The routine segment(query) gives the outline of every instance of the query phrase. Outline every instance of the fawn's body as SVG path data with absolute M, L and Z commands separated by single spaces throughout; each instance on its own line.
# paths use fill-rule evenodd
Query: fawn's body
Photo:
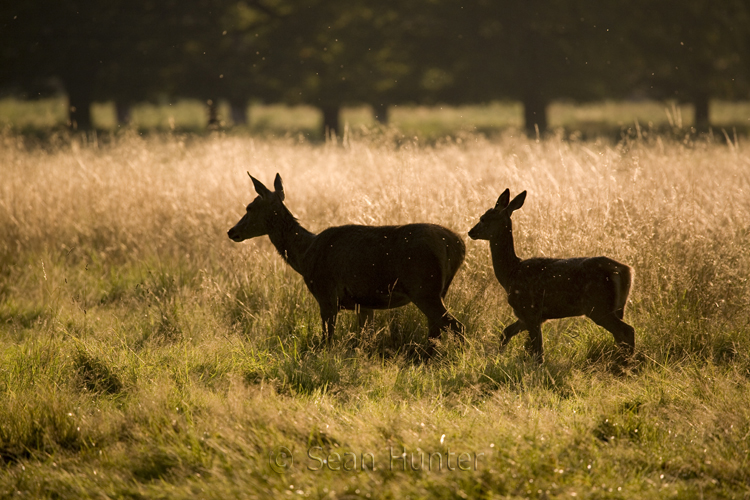
M 281 179 L 277 174 L 273 193 L 251 176 L 258 196 L 247 208 L 247 213 L 228 233 L 231 240 L 238 241 L 267 234 L 281 255 L 303 278 L 306 285 L 319 304 L 325 339 L 332 339 L 338 310 L 345 309 L 358 311 L 360 327 L 372 319 L 373 310 L 395 308 L 412 302 L 427 316 L 430 338 L 439 337 L 441 330 L 449 328 L 461 334 L 464 326 L 446 311 L 443 299 L 454 276 L 464 259 L 465 247 L 460 237 L 446 228 L 432 224 L 413 224 L 398 226 L 375 226 L 347 225 L 328 228 L 316 235 L 303 228 L 283 204 L 284 194 Z
M 529 330 L 529 342 L 526 347 L 538 358 L 543 359 L 543 348 L 541 325 L 545 320 L 584 315 L 612 333 L 618 345 L 629 354 L 634 350 L 634 329 L 622 320 L 633 277 L 632 268 L 607 257 L 573 258 L 568 259 L 536 258 L 522 260 L 515 254 L 510 215 L 524 204 L 525 191 L 511 201 L 508 189 L 500 197 L 495 207 L 484 214 L 477 225 L 468 234 L 473 239 L 485 239 L 489 241 L 495 275 L 507 293 L 509 304 L 519 320 L 504 329 L 501 346 L 505 345 L 514 336 L 524 330 Z

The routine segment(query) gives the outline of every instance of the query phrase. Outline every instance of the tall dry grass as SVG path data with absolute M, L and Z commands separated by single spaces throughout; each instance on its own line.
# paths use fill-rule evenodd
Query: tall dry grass
M 702 490 L 715 495 L 747 495 L 747 451 L 750 447 L 750 355 L 750 155 L 743 142 L 650 140 L 619 142 L 534 141 L 507 135 L 491 140 L 471 135 L 427 145 L 364 133 L 338 145 L 226 136 L 139 136 L 133 132 L 105 145 L 80 139 L 42 147 L 25 145 L 22 138 L 5 135 L 0 146 L 0 327 L 0 491 L 49 496 L 222 497 L 253 492 L 264 498 L 287 491 L 315 496 L 570 496 L 665 497 Z M 518 340 L 498 353 L 497 335 L 513 316 L 493 275 L 486 243 L 467 240 L 467 258 L 447 297 L 448 308 L 468 327 L 466 345 L 445 337 L 440 356 L 428 364 L 414 364 L 409 346 L 426 341 L 424 319 L 413 306 L 376 314 L 375 331 L 360 335 L 352 315 L 343 315 L 333 347 L 321 346 L 318 308 L 299 277 L 285 265 L 265 237 L 237 245 L 225 236 L 254 195 L 245 171 L 268 183 L 278 171 L 284 177 L 288 208 L 312 231 L 343 223 L 394 224 L 421 221 L 441 223 L 463 235 L 506 187 L 530 192 L 525 205 L 514 217 L 517 252 L 521 257 L 605 254 L 634 266 L 637 275 L 626 320 L 636 327 L 637 360 L 626 375 L 609 372 L 614 344 L 605 332 L 584 319 L 559 320 L 543 326 L 548 362 L 539 367 L 526 358 Z M 387 448 L 443 452 L 449 448 L 485 453 L 486 463 L 471 473 L 389 470 Z M 307 451 L 315 445 L 328 452 L 377 453 L 378 469 L 360 474 L 308 469 Z M 269 469 L 268 453 L 278 446 L 289 447 L 298 464 L 281 475 Z

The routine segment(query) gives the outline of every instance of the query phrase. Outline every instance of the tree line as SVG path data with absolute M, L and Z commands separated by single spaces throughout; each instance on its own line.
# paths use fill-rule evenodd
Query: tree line
M 249 100 L 314 105 L 322 110 L 324 128 L 337 133 L 342 105 L 370 104 L 378 120 L 385 123 L 389 106 L 400 104 L 465 104 L 512 98 L 523 103 L 525 127 L 531 134 L 547 129 L 547 104 L 556 99 L 587 101 L 608 98 L 640 98 L 673 99 L 694 104 L 696 128 L 708 127 L 710 98 L 747 99 L 750 95 L 750 4 L 745 0 L 612 0 L 605 2 L 585 0 L 115 0 L 102 2 L 93 0 L 6 2 L 0 6 L 0 90 L 32 99 L 59 88 L 69 96 L 69 125 L 80 130 L 91 128 L 91 102 L 114 100 L 120 121 L 127 121 L 131 104 L 163 98 L 197 98 L 206 102 L 229 101 L 235 123 L 243 123 Z

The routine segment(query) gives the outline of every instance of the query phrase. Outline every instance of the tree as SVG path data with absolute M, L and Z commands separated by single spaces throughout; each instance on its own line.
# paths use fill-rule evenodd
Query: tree
M 622 19 L 637 50 L 640 58 L 640 85 L 650 95 L 657 98 L 672 98 L 680 101 L 693 103 L 695 111 L 695 126 L 700 130 L 706 130 L 710 124 L 709 101 L 712 97 L 732 98 L 747 97 L 750 75 L 750 5 L 741 0 L 718 0 L 712 3 L 699 0 L 668 0 L 657 2 L 638 0 L 630 3 L 627 12 L 623 12 Z
M 15 78 L 24 87 L 34 80 L 56 77 L 62 82 L 69 99 L 69 123 L 72 128 L 84 130 L 92 127 L 90 111 L 92 100 L 116 97 L 128 100 L 141 100 L 160 86 L 159 72 L 169 58 L 171 44 L 167 36 L 171 32 L 164 16 L 165 10 L 175 6 L 174 0 L 157 3 L 117 0 L 102 2 L 91 0 L 73 0 L 62 2 L 45 0 L 36 2 L 18 2 L 3 6 L 0 15 L 2 24 L 3 60 L 15 76 L 4 75 L 3 80 L 6 84 Z
M 174 13 L 179 30 L 177 54 L 169 66 L 169 74 L 166 80 L 169 94 L 197 98 L 209 104 L 209 109 L 214 109 L 220 99 L 226 99 L 232 104 L 234 123 L 245 123 L 247 119 L 245 112 L 250 97 L 273 99 L 279 99 L 278 85 L 274 86 L 267 76 L 265 51 L 266 33 L 283 14 L 283 3 L 275 3 L 271 8 L 260 2 L 236 2 L 224 0 L 193 0 Z
M 284 101 L 291 103 L 305 103 L 321 108 L 324 133 L 340 134 L 339 112 L 343 105 L 363 103 L 386 106 L 391 99 L 399 98 L 398 89 L 402 79 L 411 71 L 409 54 L 401 44 L 399 1 L 391 0 L 376 2 L 365 0 L 343 1 L 306 0 L 295 4 L 275 27 L 267 32 L 267 59 L 271 62 L 266 67 L 272 79 L 282 85 Z
M 603 81 L 611 71 L 606 54 L 611 48 L 609 32 L 597 23 L 597 5 L 590 2 L 557 0 L 550 1 L 532 0 L 521 2 L 475 0 L 471 2 L 447 0 L 438 3 L 437 27 L 426 36 L 433 51 L 426 56 L 434 66 L 434 73 L 440 75 L 446 84 L 437 89 L 436 98 L 450 102 L 484 102 L 494 99 L 515 99 L 523 102 L 525 127 L 528 133 L 544 132 L 548 125 L 546 106 L 554 99 L 567 98 L 586 100 L 601 97 L 606 89 Z

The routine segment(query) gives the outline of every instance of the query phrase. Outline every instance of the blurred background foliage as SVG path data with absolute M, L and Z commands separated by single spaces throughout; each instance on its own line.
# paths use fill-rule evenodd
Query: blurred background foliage
M 444 105 L 462 117 L 462 110 L 486 104 L 500 115 L 495 123 L 524 128 L 533 135 L 560 124 L 554 106 L 607 101 L 666 101 L 674 110 L 689 104 L 692 125 L 699 131 L 724 120 L 720 106 L 750 98 L 750 4 L 743 0 L 613 0 L 605 3 L 586 0 L 525 1 L 453 0 L 177 0 L 38 1 L 7 2 L 0 5 L 0 106 L 12 113 L 24 113 L 8 101 L 53 99 L 48 107 L 34 113 L 47 116 L 24 120 L 28 126 L 65 123 L 73 129 L 110 128 L 135 122 L 141 127 L 174 128 L 176 117 L 157 110 L 192 102 L 202 108 L 194 118 L 196 127 L 230 125 L 263 128 L 269 122 L 268 109 L 286 109 L 301 119 L 296 129 L 343 134 L 342 108 L 357 118 L 347 123 L 397 122 L 398 110 Z M 734 121 L 747 127 L 747 112 Z M 192 129 L 191 118 L 179 125 Z

